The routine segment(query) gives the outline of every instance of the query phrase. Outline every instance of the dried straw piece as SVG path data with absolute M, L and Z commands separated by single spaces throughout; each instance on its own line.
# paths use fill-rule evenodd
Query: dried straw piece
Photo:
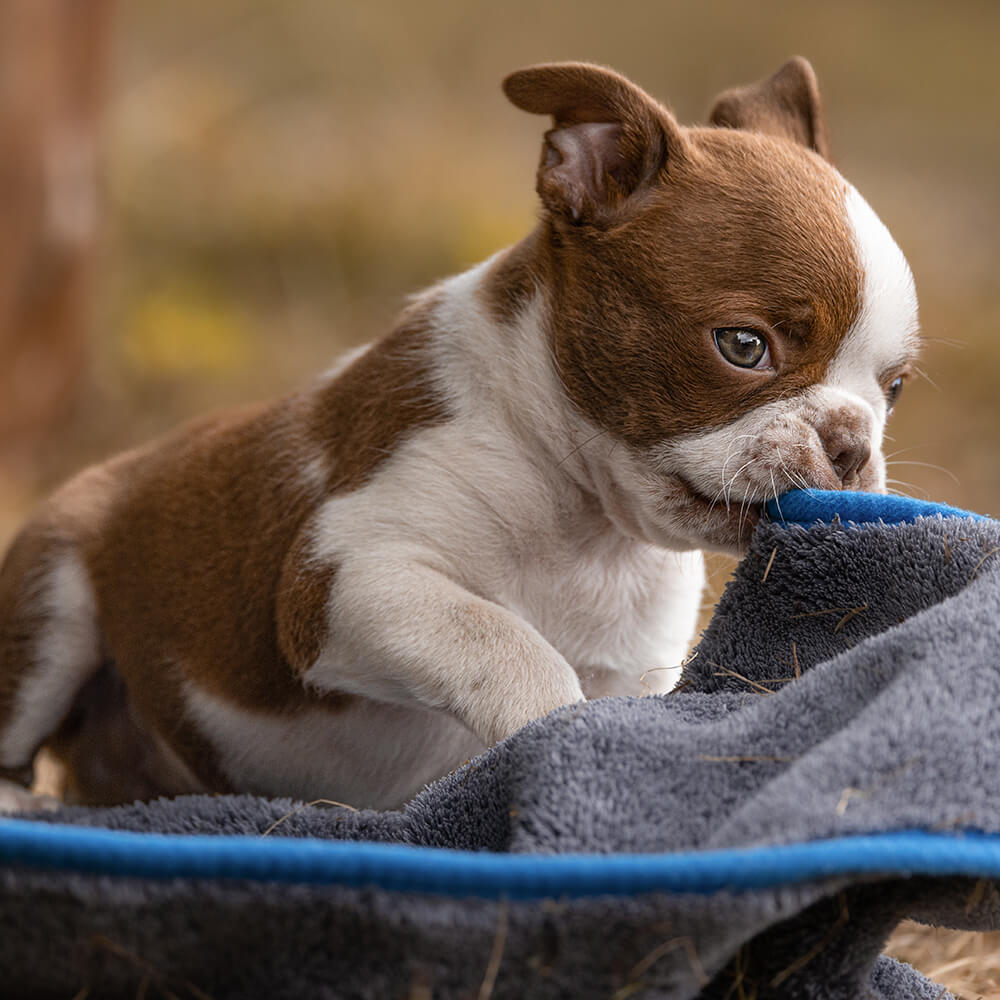
M 777 550 L 777 546 L 772 549 L 771 554 L 760 582 L 766 582 L 775 559 Z
M 773 692 L 762 684 L 753 680 L 738 672 L 722 665 L 711 661 L 707 661 L 712 666 L 722 673 L 716 673 L 715 676 L 731 676 L 741 680 L 759 692 L 768 695 L 774 694 Z
M 817 617 L 830 614 L 842 614 L 843 616 L 838 622 L 833 631 L 837 632 L 856 616 L 869 609 L 869 605 L 866 603 L 855 607 L 835 607 L 797 614 L 790 617 L 789 620 L 794 620 L 804 618 Z
M 317 799 L 309 802 L 300 804 L 274 822 L 264 830 L 261 836 L 266 837 L 275 829 L 292 816 L 307 808 L 318 805 L 325 805 L 344 808 L 354 812 L 359 812 L 357 808 L 351 805 L 334 800 L 322 799 Z
M 498 914 L 496 931 L 486 971 L 478 995 L 478 1000 L 490 1000 L 502 960 L 506 942 L 509 906 L 508 900 L 504 897 L 500 903 Z
M 977 563 L 970 577 L 970 581 L 976 578 L 979 570 L 988 558 L 996 553 L 1000 552 L 1000 546 L 989 549 Z
M 680 948 L 684 950 L 692 972 L 699 985 L 704 986 L 708 984 L 709 979 L 697 953 L 692 939 L 688 935 L 669 939 L 659 945 L 640 960 L 628 973 L 628 982 L 612 996 L 612 1000 L 622 1000 L 646 988 L 646 986 L 641 977 L 665 955 Z
M 771 986 L 777 988 L 789 978 L 807 965 L 829 945 L 846 925 L 850 920 L 845 893 L 840 893 L 838 898 L 840 907 L 840 912 L 837 919 L 816 945 L 772 978 L 770 982 Z

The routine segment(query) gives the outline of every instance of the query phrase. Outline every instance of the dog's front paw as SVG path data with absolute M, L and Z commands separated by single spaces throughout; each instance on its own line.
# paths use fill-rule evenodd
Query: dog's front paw
M 502 702 L 490 704 L 484 703 L 476 714 L 478 718 L 477 733 L 488 745 L 492 745 L 508 737 L 532 721 L 542 717 L 559 708 L 584 701 L 585 697 L 575 673 L 567 666 L 566 671 L 547 678 L 545 683 L 539 683 L 535 690 L 528 691 L 515 688 L 504 693 Z

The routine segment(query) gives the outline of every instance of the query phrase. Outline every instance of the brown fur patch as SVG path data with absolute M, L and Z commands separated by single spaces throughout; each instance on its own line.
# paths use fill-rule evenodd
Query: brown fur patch
M 791 140 L 815 151 L 830 160 L 830 149 L 817 79 L 811 65 L 803 58 L 797 56 L 764 81 L 726 91 L 717 99 L 710 116 L 711 124 L 724 127 L 744 129 Z
M 543 266 L 555 275 L 550 332 L 558 370 L 570 398 L 593 423 L 642 448 L 673 436 L 730 422 L 756 406 L 805 389 L 819 381 L 859 311 L 862 279 L 843 205 L 844 185 L 834 171 L 814 155 L 789 143 L 743 132 L 703 129 L 690 131 L 690 142 L 700 155 L 672 168 L 655 189 L 646 193 L 629 221 L 606 231 L 566 225 L 554 217 L 543 221 L 547 238 L 537 243 L 550 258 Z M 721 327 L 753 327 L 767 335 L 778 372 L 746 371 L 727 364 L 714 345 L 712 330 Z
M 544 245 L 545 231 L 540 227 L 519 243 L 503 252 L 490 267 L 477 291 L 478 296 L 492 319 L 500 325 L 513 327 L 536 295 L 543 292 L 547 287 L 549 256 Z
M 285 560 L 280 591 L 277 598 L 276 610 L 279 645 L 283 654 L 296 671 L 304 672 L 316 661 L 329 639 L 330 631 L 327 608 L 331 591 L 336 579 L 338 567 L 335 563 L 314 560 L 308 534 L 301 534 L 292 547 Z
M 329 489 L 331 493 L 350 492 L 363 486 L 378 467 L 393 451 L 405 435 L 418 428 L 445 422 L 448 414 L 433 386 L 433 378 L 428 358 L 432 329 L 433 299 L 422 299 L 404 313 L 396 329 L 359 358 L 316 395 L 310 405 L 307 421 L 308 431 L 315 443 L 324 449 L 331 471 Z

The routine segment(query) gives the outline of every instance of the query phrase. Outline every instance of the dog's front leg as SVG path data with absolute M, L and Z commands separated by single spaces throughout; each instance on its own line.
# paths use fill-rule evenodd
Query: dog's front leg
M 489 746 L 556 707 L 583 700 L 583 691 L 574 669 L 534 628 L 507 609 L 475 595 L 435 568 L 417 562 L 347 560 L 337 565 L 326 608 L 326 634 L 322 651 L 305 673 L 306 683 L 319 689 L 342 691 L 397 703 L 415 702 L 455 715 Z

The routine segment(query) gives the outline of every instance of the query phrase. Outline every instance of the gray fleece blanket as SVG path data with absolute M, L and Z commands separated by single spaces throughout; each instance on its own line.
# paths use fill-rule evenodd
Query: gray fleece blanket
M 43 821 L 0 820 L 0 994 L 45 997 L 446 997 L 867 998 L 940 1000 L 948 994 L 907 966 L 880 955 L 888 936 L 903 917 L 959 928 L 1000 929 L 1000 523 L 914 502 L 842 494 L 785 496 L 759 528 L 674 694 L 638 699 L 604 699 L 552 713 L 429 787 L 402 811 L 384 813 L 247 797 L 191 797 L 107 810 L 64 809 Z

